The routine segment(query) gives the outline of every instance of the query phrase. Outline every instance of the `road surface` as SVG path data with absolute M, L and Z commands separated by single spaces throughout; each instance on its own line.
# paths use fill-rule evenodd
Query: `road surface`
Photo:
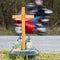
M 40 51 L 41 52 L 54 53 L 60 53 L 60 36 L 31 36 L 31 40 L 33 44 L 33 47 Z M 6 50 L 10 51 L 12 49 L 12 45 L 13 47 L 15 43 L 19 36 L 0 36 L 0 50 Z

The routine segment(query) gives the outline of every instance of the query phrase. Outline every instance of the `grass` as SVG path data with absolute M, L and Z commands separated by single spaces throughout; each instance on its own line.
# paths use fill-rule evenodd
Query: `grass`
M 53 29 L 47 28 L 47 35 L 60 35 L 60 27 L 54 27 Z
M 0 51 L 0 60 L 20 60 L 18 59 L 23 60 L 23 56 L 16 56 L 16 58 L 9 55 L 9 51 Z
M 41 53 L 35 57 L 35 60 L 60 60 L 60 54 L 56 54 L 48 53 Z M 12 57 L 11 59 L 9 56 L 9 51 L 0 51 L 0 60 L 25 60 L 23 58 L 25 57 L 23 56 L 19 56 L 18 54 L 18 57 L 17 55 L 15 59 Z M 26 60 L 28 60 L 27 58 Z
M 0 25 L 0 35 L 15 35 L 14 29 L 11 27 L 10 26 L 9 30 L 3 29 Z M 47 35 L 60 35 L 60 27 L 54 27 L 53 29 L 47 28 Z M 32 34 L 35 35 L 37 34 Z
M 0 35 L 14 35 L 13 28 L 11 28 L 8 30 L 7 30 L 4 28 L 0 26 Z

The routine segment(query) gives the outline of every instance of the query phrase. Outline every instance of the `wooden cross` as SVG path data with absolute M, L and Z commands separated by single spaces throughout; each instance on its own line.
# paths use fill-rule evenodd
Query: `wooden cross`
M 25 7 L 22 7 L 21 11 L 21 15 L 12 15 L 12 17 L 14 20 L 19 19 L 23 20 L 22 21 L 22 50 L 25 50 L 26 48 L 26 39 L 25 26 L 25 18 L 34 18 L 34 15 L 25 15 Z

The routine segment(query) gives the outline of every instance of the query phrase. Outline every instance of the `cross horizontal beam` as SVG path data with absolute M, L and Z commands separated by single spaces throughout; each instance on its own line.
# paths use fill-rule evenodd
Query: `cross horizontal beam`
M 12 15 L 12 18 L 15 19 L 21 19 L 21 15 Z M 34 18 L 34 15 L 25 15 L 25 18 L 32 18 L 30 19 Z

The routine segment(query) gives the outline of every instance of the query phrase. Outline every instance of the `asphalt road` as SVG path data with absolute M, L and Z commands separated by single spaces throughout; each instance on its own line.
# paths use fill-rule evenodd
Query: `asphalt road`
M 41 52 L 54 53 L 60 53 L 60 36 L 31 36 L 31 40 L 33 44 L 33 47 L 40 51 Z M 18 38 L 18 36 L 0 36 L 0 50 L 9 50 L 9 52 L 12 48 L 12 45 L 13 47 L 15 43 Z

